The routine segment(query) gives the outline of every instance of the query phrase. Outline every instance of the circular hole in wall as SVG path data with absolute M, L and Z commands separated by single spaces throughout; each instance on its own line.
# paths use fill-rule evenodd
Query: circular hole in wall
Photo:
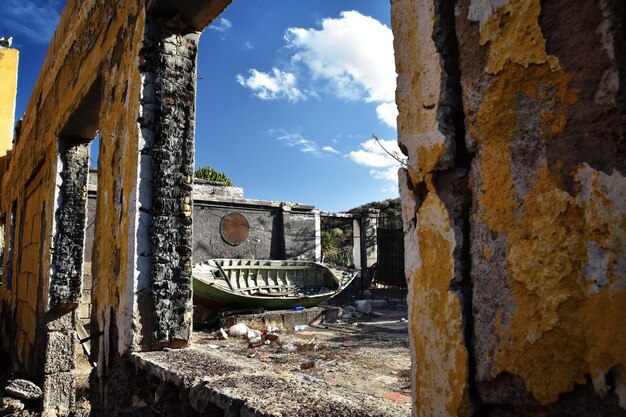
M 244 215 L 240 213 L 231 213 L 222 217 L 220 224 L 220 233 L 223 240 L 230 245 L 236 246 L 244 242 L 248 238 L 250 229 L 248 221 Z

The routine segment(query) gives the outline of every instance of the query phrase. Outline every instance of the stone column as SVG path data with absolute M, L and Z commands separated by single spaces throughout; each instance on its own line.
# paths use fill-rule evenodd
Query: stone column
M 361 219 L 362 223 L 361 228 L 364 252 L 364 267 L 368 268 L 373 266 L 377 261 L 377 232 L 379 212 L 378 210 L 368 210 Z
M 195 108 L 197 49 L 199 33 L 181 28 L 172 23 L 149 17 L 146 23 L 145 44 L 141 69 L 144 83 L 142 93 L 138 204 L 139 218 L 137 224 L 137 279 L 139 287 L 152 289 L 138 298 L 140 312 L 145 312 L 145 318 L 152 326 L 144 326 L 140 341 L 143 348 L 174 347 L 187 345 L 190 337 L 192 312 L 191 292 L 192 246 L 192 229 L 191 216 L 194 161 Z
M 392 0 L 392 23 L 397 74 L 398 135 L 400 147 L 408 155 L 407 169 L 400 170 L 399 177 L 405 237 L 405 270 L 408 286 L 409 327 L 412 356 L 413 414 L 419 416 L 467 416 L 472 414 L 475 395 L 470 375 L 471 353 L 471 303 L 466 240 L 468 211 L 467 175 L 469 160 L 464 142 L 463 116 L 456 58 L 456 40 L 454 36 L 454 2 L 423 0 Z
M 321 237 L 321 216 L 319 210 L 314 210 L 315 224 L 315 261 L 321 262 L 322 258 Z
M 361 235 L 361 218 L 353 218 L 352 222 L 353 226 L 353 255 L 354 265 L 356 269 L 362 269 L 363 267 L 362 253 L 361 246 L 362 248 Z

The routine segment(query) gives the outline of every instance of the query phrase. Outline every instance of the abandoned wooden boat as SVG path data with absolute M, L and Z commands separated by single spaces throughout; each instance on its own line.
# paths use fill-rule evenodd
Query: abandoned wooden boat
M 242 308 L 261 307 L 269 310 L 290 309 L 297 306 L 310 307 L 317 305 L 339 293 L 354 279 L 359 271 L 310 261 L 277 260 L 223 259 L 212 259 L 193 266 L 193 280 L 194 302 L 207 308 L 242 307 Z

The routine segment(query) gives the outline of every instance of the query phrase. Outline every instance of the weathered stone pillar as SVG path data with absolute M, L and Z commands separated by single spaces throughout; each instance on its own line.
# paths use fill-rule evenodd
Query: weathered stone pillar
M 43 340 L 43 408 L 61 415 L 68 415 L 73 407 L 75 398 L 76 332 L 77 309 L 82 295 L 82 284 L 87 202 L 87 185 L 89 166 L 89 139 L 60 137 L 58 143 L 57 183 L 55 189 L 55 201 L 53 229 L 54 235 L 48 294 L 43 298 L 48 300 L 47 307 L 39 309 L 47 312 L 41 318 L 46 323 L 39 323 Z
M 470 359 L 467 342 L 469 300 L 465 235 L 467 230 L 467 202 L 466 179 L 468 162 L 464 148 L 461 104 L 455 58 L 453 7 L 438 1 L 392 0 L 392 21 L 397 72 L 398 76 L 396 99 L 399 110 L 398 123 L 399 144 L 408 157 L 407 170 L 401 170 L 399 180 L 405 229 L 405 270 L 409 289 L 408 298 L 412 357 L 414 414 L 420 416 L 466 416 L 472 414 L 471 388 L 469 371 Z
M 138 299 L 140 311 L 147 313 L 145 319 L 152 322 L 150 326 L 145 327 L 140 344 L 145 349 L 155 348 L 161 345 L 174 346 L 185 346 L 190 338 L 192 310 L 191 297 L 191 277 L 192 229 L 191 216 L 194 155 L 196 70 L 199 33 L 171 22 L 147 17 L 141 68 L 143 81 L 141 115 L 141 135 L 140 140 L 137 239 L 137 277 L 140 286 L 152 289 Z
M 315 261 L 321 262 L 322 258 L 321 235 L 321 217 L 320 210 L 314 210 L 315 226 Z
M 399 143 L 408 158 L 408 167 L 399 174 L 403 208 L 413 376 L 414 416 L 512 415 L 525 416 L 626 416 L 624 369 L 626 358 L 626 266 L 626 193 L 626 131 L 625 90 L 626 59 L 625 4 L 620 1 L 541 2 L 537 0 L 482 1 L 392 0 L 392 21 L 398 81 L 397 91 Z
M 368 268 L 373 266 L 377 261 L 377 250 L 378 246 L 377 233 L 379 210 L 369 210 L 364 213 L 361 219 L 361 227 L 364 255 L 364 267 Z
M 361 235 L 361 218 L 353 218 L 352 222 L 353 228 L 353 255 L 354 265 L 356 269 L 363 269 L 362 262 L 362 253 L 361 246 L 362 248 Z

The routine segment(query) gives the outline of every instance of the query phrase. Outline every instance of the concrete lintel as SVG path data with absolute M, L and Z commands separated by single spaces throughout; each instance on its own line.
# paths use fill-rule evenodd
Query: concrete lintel
M 194 204 L 201 206 L 205 205 L 208 206 L 238 206 L 245 205 L 243 206 L 266 208 L 266 207 L 277 208 L 289 207 L 293 211 L 304 211 L 309 212 L 315 210 L 314 206 L 304 204 L 272 201 L 268 200 L 244 199 L 230 197 L 214 196 L 209 199 L 203 199 L 202 196 L 198 196 L 194 195 Z
M 197 31 L 202 31 L 214 20 L 218 17 L 231 2 L 233 0 L 189 0 L 185 1 L 169 0 L 150 0 L 147 7 L 148 12 L 157 17 L 172 19 L 177 17 L 185 24 L 189 27 Z

